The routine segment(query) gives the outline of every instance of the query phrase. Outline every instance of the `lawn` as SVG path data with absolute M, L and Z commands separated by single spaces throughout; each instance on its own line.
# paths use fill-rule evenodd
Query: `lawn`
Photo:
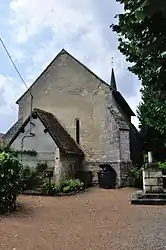
M 88 250 L 114 250 L 131 249 L 135 250 L 148 249 L 154 250 L 161 249 L 165 249 L 166 243 L 166 208 L 163 206 L 134 206 L 130 205 L 129 198 L 133 190 L 128 188 L 113 190 L 105 190 L 97 188 L 91 188 L 83 194 L 67 197 L 48 197 L 20 196 L 19 199 L 20 206 L 16 212 L 9 216 L 0 216 L 0 250 L 34 250 L 38 249 L 43 250 L 79 250 L 83 249 Z

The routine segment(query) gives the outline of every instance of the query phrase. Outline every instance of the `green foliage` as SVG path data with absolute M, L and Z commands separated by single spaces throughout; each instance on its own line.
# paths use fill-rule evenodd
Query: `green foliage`
M 153 160 L 156 162 L 160 161 L 164 161 L 166 158 L 166 154 L 165 139 L 165 135 L 164 135 L 159 132 L 148 126 L 141 126 L 140 134 L 142 139 L 143 145 L 143 149 L 146 154 L 148 151 L 152 151 L 153 153 Z
M 160 169 L 166 169 L 166 162 L 158 162 L 158 165 Z
M 142 82 L 142 101 L 139 106 L 138 113 L 139 119 L 142 126 L 149 127 L 161 134 L 166 140 L 166 86 L 165 88 L 166 77 L 166 4 L 164 0 L 118 0 L 116 1 L 124 5 L 125 13 L 117 15 L 119 20 L 118 25 L 112 25 L 113 31 L 117 32 L 119 36 L 119 49 L 121 52 L 132 65 L 129 70 L 139 77 Z
M 58 184 L 57 186 L 56 183 L 54 180 L 45 180 L 42 185 L 41 188 L 43 194 L 46 195 L 55 195 L 59 190 Z
M 71 179 L 69 180 L 63 181 L 61 185 L 62 191 L 66 193 L 74 191 L 78 191 L 83 189 L 84 185 L 85 184 L 78 179 Z
M 69 193 L 75 191 L 81 191 L 84 187 L 84 183 L 77 179 L 72 179 L 64 181 L 59 185 L 58 186 L 54 180 L 45 180 L 41 188 L 44 195 L 55 195 L 57 193 L 61 193 L 59 192 L 65 193 Z
M 14 154 L 16 156 L 21 155 L 19 154 L 25 155 L 36 156 L 37 154 L 38 153 L 34 150 L 26 150 L 20 151 L 22 150 L 16 150 L 12 149 L 5 145 L 4 145 L 0 147 L 0 152 L 5 152 Z
M 31 157 L 36 156 L 37 156 L 37 152 L 34 150 L 25 150 L 21 151 L 16 151 L 17 154 L 28 155 L 33 156 Z
M 17 157 L 18 155 L 18 153 L 14 150 L 9 148 L 4 145 L 0 147 L 0 153 L 5 153 L 3 152 L 8 153 L 10 153 L 10 155 L 14 155 L 12 156 Z
M 14 210 L 16 205 L 16 199 L 19 192 L 20 186 L 20 177 L 21 165 L 17 158 L 12 155 L 14 154 L 3 152 L 1 153 L 0 154 L 0 212 L 6 212 Z
M 21 186 L 22 190 L 29 190 L 34 189 L 39 186 L 42 182 L 44 177 L 44 172 L 47 168 L 47 164 L 45 163 L 38 163 L 35 170 L 32 169 L 27 166 L 22 168 L 21 173 Z
M 47 170 L 47 166 L 48 167 L 46 162 L 39 162 L 41 163 L 37 163 L 36 170 L 38 173 L 42 173 Z

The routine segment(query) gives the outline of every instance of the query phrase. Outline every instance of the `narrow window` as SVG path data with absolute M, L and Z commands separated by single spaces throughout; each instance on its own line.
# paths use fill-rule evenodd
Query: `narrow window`
M 76 121 L 76 141 L 79 145 L 80 141 L 80 123 L 79 119 L 76 119 L 75 123 Z

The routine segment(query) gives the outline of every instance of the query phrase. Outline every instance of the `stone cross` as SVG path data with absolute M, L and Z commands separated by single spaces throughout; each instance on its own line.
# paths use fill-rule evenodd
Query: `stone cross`
M 153 161 L 152 152 L 148 152 L 148 163 L 152 163 Z

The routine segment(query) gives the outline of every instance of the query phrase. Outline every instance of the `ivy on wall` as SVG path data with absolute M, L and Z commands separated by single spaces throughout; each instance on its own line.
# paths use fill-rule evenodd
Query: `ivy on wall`
M 16 151 L 17 154 L 27 155 L 34 156 L 32 157 L 37 156 L 37 152 L 34 150 L 22 150 L 24 151 L 19 150 L 21 151 Z

